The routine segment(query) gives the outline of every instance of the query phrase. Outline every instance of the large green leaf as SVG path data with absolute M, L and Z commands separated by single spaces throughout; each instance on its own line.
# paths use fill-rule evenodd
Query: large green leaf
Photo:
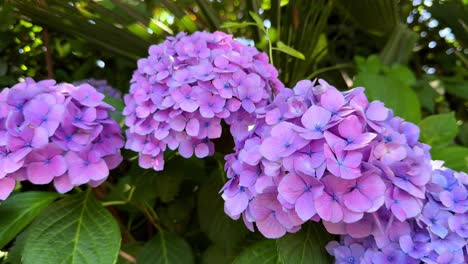
M 198 197 L 198 215 L 201 229 L 205 232 L 212 241 L 229 249 L 233 249 L 245 236 L 247 234 L 247 230 L 241 221 L 235 221 L 228 217 L 224 212 L 224 202 L 219 193 L 220 188 L 221 190 L 222 185 L 220 172 L 215 171 L 200 189 Z
M 442 147 L 451 143 L 456 136 L 458 132 L 458 127 L 456 121 L 455 116 L 453 112 L 450 113 L 434 115 L 429 116 L 422 120 L 419 124 L 421 131 L 421 141 L 430 145 L 435 148 Z
M 366 89 L 366 94 L 370 100 L 379 100 L 384 102 L 385 106 L 394 110 L 395 115 L 400 116 L 411 122 L 418 122 L 421 116 L 419 100 L 415 92 L 406 84 L 399 79 L 384 75 L 367 72 L 363 72 L 358 74 L 354 83 L 357 86 L 364 86 Z
M 328 241 L 332 240 L 332 236 L 326 232 L 324 228 L 319 223 L 310 223 L 305 225 L 302 230 L 294 234 L 288 234 L 277 240 L 278 253 L 281 261 L 285 264 L 302 264 L 309 263 L 313 264 L 320 263 L 331 263 L 331 256 L 326 252 L 325 247 Z
M 391 65 L 396 63 L 401 64 L 406 64 L 413 52 L 413 48 L 419 37 L 417 33 L 409 29 L 407 25 L 403 24 L 400 24 L 394 28 L 385 46 L 382 50 L 380 56 L 380 57 L 384 65 Z
M 275 240 L 263 240 L 252 245 L 247 248 L 234 260 L 233 264 L 275 264 L 282 263 L 279 261 L 278 254 L 276 249 Z
M 96 201 L 90 190 L 68 197 L 54 203 L 50 206 L 36 219 L 28 230 L 23 255 L 23 264 L 76 263 L 110 264 L 116 262 L 120 246 L 120 231 L 118 225 L 110 213 Z
M 29 224 L 35 219 L 37 215 L 49 205 L 52 201 L 58 197 L 58 194 L 45 192 L 26 192 L 12 195 L 11 197 L 0 205 L 0 249 L 4 247 L 8 243 Z
M 160 232 L 157 236 L 147 243 L 140 253 L 138 257 L 138 264 L 173 264 L 180 263 L 187 264 L 194 263 L 192 251 L 189 245 L 181 238 L 174 234 L 168 233 Z
M 444 165 L 454 170 L 468 172 L 468 148 L 462 146 L 454 145 L 453 146 L 443 147 L 445 148 L 433 149 L 431 150 L 432 158 L 435 160 L 441 160 L 445 161 Z

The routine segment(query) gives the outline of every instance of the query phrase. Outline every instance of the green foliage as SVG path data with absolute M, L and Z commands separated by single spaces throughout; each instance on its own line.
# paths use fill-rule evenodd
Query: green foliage
M 120 232 L 117 223 L 110 213 L 98 203 L 90 190 L 70 196 L 56 202 L 46 209 L 42 213 L 33 223 L 28 230 L 23 252 L 22 259 L 24 264 L 32 263 L 36 264 L 47 263 L 92 263 L 101 264 L 113 263 L 116 261 L 120 246 Z
M 229 218 L 224 212 L 224 200 L 219 196 L 219 191 L 224 184 L 221 180 L 224 176 L 217 171 L 215 171 L 201 187 L 198 196 L 198 202 L 197 206 L 198 210 L 198 216 L 201 228 L 207 235 L 213 243 L 231 251 L 235 249 L 238 244 L 244 239 L 247 233 L 247 230 L 241 221 L 235 221 Z
M 254 244 L 243 250 L 243 252 L 234 260 L 233 264 L 277 264 L 281 263 L 276 250 L 275 240 L 263 240 L 265 241 L 258 242 Z
M 437 149 L 432 149 L 431 152 L 433 159 L 438 160 L 442 160 L 445 162 L 444 165 L 456 171 L 463 171 L 468 173 L 468 148 L 461 146 L 454 145 L 443 148 Z
M 279 41 L 278 40 L 276 50 L 283 52 L 293 57 L 303 60 L 305 60 L 305 55 L 300 52 L 284 44 L 283 42 Z
M 329 263 L 333 261 L 326 252 L 325 245 L 334 238 L 330 235 L 325 235 L 327 234 L 325 229 L 317 223 L 309 223 L 303 227 L 303 231 L 293 234 L 288 234 L 277 240 L 277 245 L 279 257 L 283 264 L 302 264 L 309 263 L 313 264 L 324 263 Z
M 143 264 L 159 264 L 180 263 L 189 264 L 194 263 L 193 255 L 190 246 L 183 239 L 174 234 L 162 232 L 160 232 L 157 236 L 147 243 L 140 253 L 138 257 L 138 263 Z
M 435 148 L 443 147 L 451 143 L 456 136 L 458 131 L 458 128 L 454 114 L 455 113 L 449 113 L 445 114 L 432 115 L 422 120 L 419 124 L 421 131 L 421 141 L 426 143 L 430 145 Z
M 55 193 L 39 192 L 27 192 L 25 193 L 18 193 L 13 195 L 6 201 L 0 204 L 0 249 L 2 248 L 13 239 L 28 225 L 54 200 L 59 196 Z
M 386 107 L 390 108 L 394 110 L 395 115 L 400 116 L 411 122 L 417 122 L 421 119 L 420 104 L 417 96 L 410 86 L 414 83 L 415 79 L 411 71 L 403 65 L 394 65 L 390 67 L 382 65 L 378 57 L 374 55 L 366 59 L 359 57 L 356 58 L 356 63 L 358 67 L 358 72 L 354 84 L 356 86 L 362 86 L 366 88 L 366 94 L 370 100 L 379 100 L 385 103 Z

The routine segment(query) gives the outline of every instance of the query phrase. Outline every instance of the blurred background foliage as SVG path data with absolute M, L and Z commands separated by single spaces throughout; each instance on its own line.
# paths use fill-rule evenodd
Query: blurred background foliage
M 128 91 L 128 84 L 137 59 L 146 56 L 149 45 L 160 43 L 167 37 L 182 32 L 222 30 L 233 34 L 241 41 L 265 51 L 280 72 L 281 79 L 290 88 L 300 79 L 324 78 L 333 85 L 346 89 L 357 86 L 365 86 L 369 99 L 383 101 L 399 115 L 421 127 L 421 140 L 431 145 L 434 159 L 442 159 L 452 169 L 468 171 L 468 0 L 352 0 L 303 0 L 103 0 L 97 1 L 37 0 L 0 0 L 0 86 L 7 87 L 28 76 L 37 79 L 53 77 L 59 81 L 70 82 L 87 78 L 104 79 L 123 92 Z M 260 242 L 257 235 L 247 233 L 241 223 L 231 221 L 222 213 L 222 202 L 217 192 L 223 183 L 224 177 L 218 165 L 222 158 L 217 156 L 205 162 L 172 158 L 165 171 L 156 177 L 134 177 L 155 172 L 143 171 L 130 162 L 125 162 L 106 186 L 97 190 L 99 199 L 105 200 L 126 199 L 127 204 L 119 205 L 112 211 L 119 221 L 123 237 L 122 251 L 137 257 L 145 263 L 157 263 L 144 251 L 160 249 L 162 241 L 172 241 L 176 251 L 192 247 L 189 253 L 179 256 L 189 263 L 194 260 L 206 263 L 226 263 L 219 260 L 234 259 L 241 251 L 241 245 L 257 243 L 237 257 L 237 263 L 259 263 L 255 256 L 278 254 L 263 263 L 292 263 L 287 246 L 289 242 L 277 243 L 278 251 L 271 252 L 270 242 Z M 285 237 L 286 241 L 304 238 L 299 235 Z M 148 218 L 158 220 L 158 227 L 147 222 Z M 120 258 L 121 263 L 132 262 L 132 258 Z M 149 238 L 153 239 L 145 245 L 139 242 Z M 168 231 L 181 236 L 164 235 Z M 158 235 L 152 236 L 155 229 Z M 135 204 L 146 205 L 142 208 Z

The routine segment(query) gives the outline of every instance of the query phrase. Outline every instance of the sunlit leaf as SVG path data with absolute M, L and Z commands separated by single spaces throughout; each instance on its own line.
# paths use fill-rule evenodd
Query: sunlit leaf
M 296 58 L 303 60 L 305 60 L 305 55 L 291 47 L 288 46 L 283 43 L 284 42 L 278 41 L 277 43 L 277 47 L 275 48 L 274 49 L 285 53 Z
M 227 21 L 229 22 L 225 22 L 219 27 L 222 28 L 230 28 L 234 29 L 239 28 L 244 28 L 251 25 L 256 25 L 256 23 L 249 22 L 245 21 L 241 22 L 237 22 Z
M 442 148 L 431 149 L 432 158 L 435 160 L 441 160 L 445 161 L 444 166 L 448 167 L 456 171 L 463 171 L 468 173 L 468 148 L 462 146 L 456 145 L 452 145 L 454 146 L 450 146 Z
M 442 147 L 451 143 L 456 136 L 458 132 L 458 127 L 456 121 L 455 116 L 453 112 L 450 113 L 434 115 L 432 115 L 425 118 L 418 124 L 421 130 L 421 141 L 426 143 L 434 147 Z

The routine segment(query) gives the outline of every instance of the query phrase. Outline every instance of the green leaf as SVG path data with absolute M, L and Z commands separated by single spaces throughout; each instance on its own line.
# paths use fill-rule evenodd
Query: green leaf
M 396 64 L 394 64 L 389 68 L 383 71 L 386 73 L 386 74 L 401 81 L 402 82 L 406 85 L 411 86 L 415 84 L 416 82 L 416 78 L 413 72 L 407 67 L 402 65 Z
M 229 22 L 225 22 L 219 27 L 222 28 L 244 28 L 251 25 L 256 25 L 256 23 L 249 22 L 245 21 L 241 22 L 237 22 L 227 21 Z
M 4 76 L 7 72 L 8 68 L 7 64 L 2 60 L 0 60 L 0 76 Z
M 328 41 L 326 36 L 327 35 L 322 33 L 319 37 L 316 45 L 311 55 L 311 57 L 316 63 L 320 61 L 324 58 L 327 53 L 328 45 Z
M 187 264 L 194 263 L 193 255 L 192 250 L 186 241 L 174 234 L 161 232 L 147 243 L 139 255 L 137 259 L 139 264 L 173 264 L 180 263 Z
M 263 240 L 252 245 L 247 248 L 234 260 L 233 264 L 276 264 L 280 263 L 279 261 L 278 254 L 276 249 L 275 240 Z
M 347 0 L 338 0 L 337 3 L 344 13 L 346 13 L 352 21 L 353 21 L 364 30 L 372 34 L 382 36 L 389 33 L 397 24 L 399 20 L 397 1 L 391 0 L 355 0 L 351 1 Z
M 232 263 L 235 257 L 236 257 L 233 251 L 232 250 L 228 250 L 219 245 L 214 244 L 216 245 L 211 245 L 203 254 L 201 263 L 204 264 L 211 264 L 228 263 Z
M 359 70 L 360 73 L 367 73 L 365 72 L 374 73 L 379 73 L 382 69 L 382 64 L 380 61 L 379 57 L 376 55 L 370 55 L 367 59 L 363 57 L 357 56 L 355 57 L 355 61 Z
M 301 264 L 310 263 L 314 264 L 319 263 L 331 263 L 332 261 L 331 256 L 326 252 L 325 247 L 328 242 L 333 239 L 331 235 L 325 231 L 325 229 L 318 223 L 310 223 L 305 225 L 302 230 L 294 234 L 287 234 L 283 237 L 277 240 L 277 247 L 280 260 L 285 264 Z
M 0 206 L 0 249 L 2 248 L 13 239 L 28 225 L 39 215 L 41 211 L 45 209 L 50 203 L 58 197 L 58 194 L 45 192 L 27 192 L 15 194 L 10 197 L 4 202 Z
M 277 47 L 275 48 L 274 49 L 282 52 L 299 59 L 304 60 L 305 60 L 305 55 L 291 47 L 287 46 L 287 45 L 280 41 L 277 42 Z
M 252 18 L 255 22 L 258 27 L 264 31 L 265 31 L 264 24 L 263 26 L 263 21 L 260 17 L 259 15 L 252 11 L 249 11 L 249 13 Z
M 157 197 L 159 197 L 162 201 L 166 203 L 172 201 L 176 197 L 179 192 L 181 184 L 184 178 L 185 171 L 181 165 L 186 162 L 182 160 L 177 158 L 166 164 L 165 170 L 158 174 L 154 176 L 156 185 L 154 191 Z M 175 162 L 176 159 L 180 162 Z
M 384 65 L 401 64 L 406 64 L 413 53 L 413 48 L 419 37 L 417 33 L 410 29 L 408 27 L 406 24 L 398 24 L 392 31 L 388 40 L 385 46 L 382 50 L 380 54 L 381 61 Z
M 202 12 L 206 17 L 208 21 L 211 26 L 211 28 L 215 30 L 220 27 L 221 23 L 221 20 L 218 11 L 213 8 L 212 4 L 205 0 L 196 0 L 196 2 L 200 8 Z
M 468 81 L 464 80 L 460 78 L 452 77 L 448 77 L 446 78 L 441 78 L 443 88 L 450 94 L 457 96 L 464 99 L 468 99 Z
M 29 229 L 26 229 L 26 230 L 19 234 L 16 238 L 13 246 L 9 249 L 6 261 L 6 264 L 22 264 L 22 253 L 24 249 L 26 239 L 27 235 L 27 230 Z
M 50 206 L 36 219 L 28 230 L 26 241 L 23 254 L 23 264 L 70 263 L 80 263 L 107 264 L 116 262 L 120 246 L 120 231 L 118 225 L 115 220 L 109 212 L 97 202 L 89 190 L 65 198 L 54 203 Z
M 113 119 L 117 121 L 118 123 L 122 123 L 124 119 L 124 116 L 121 114 L 125 106 L 123 100 L 113 97 L 106 95 L 103 101 L 109 104 L 115 108 L 115 111 L 113 111 L 110 113 Z
M 441 160 L 445 161 L 444 165 L 454 170 L 468 172 L 468 148 L 462 146 L 456 145 L 445 147 L 431 150 L 432 158 L 435 160 Z
M 223 184 L 221 180 L 222 174 L 218 171 L 216 171 L 211 174 L 209 179 L 201 186 L 198 196 L 198 216 L 201 228 L 208 236 L 212 241 L 229 249 L 233 249 L 237 244 L 243 240 L 247 233 L 247 230 L 241 221 L 235 221 L 228 217 L 224 212 L 224 202 L 219 194 L 219 190 L 221 189 Z
M 356 86 L 362 86 L 366 88 L 366 94 L 370 100 L 379 100 L 384 102 L 386 107 L 393 109 L 396 116 L 400 116 L 410 122 L 419 122 L 421 115 L 420 104 L 417 95 L 410 87 L 400 80 L 390 75 L 383 75 L 367 71 L 368 72 L 360 72 L 356 77 L 354 84 Z
M 428 116 L 419 123 L 419 126 L 421 130 L 421 141 L 430 145 L 435 148 L 442 147 L 451 143 L 456 136 L 458 132 L 458 127 L 456 121 L 455 116 L 453 112 L 449 113 Z

